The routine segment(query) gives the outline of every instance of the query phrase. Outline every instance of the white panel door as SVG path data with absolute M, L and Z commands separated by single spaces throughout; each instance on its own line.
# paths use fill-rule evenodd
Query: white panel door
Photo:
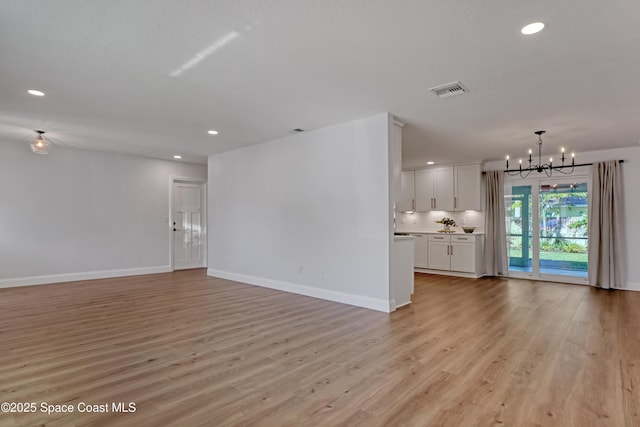
M 174 270 L 205 267 L 205 247 L 206 239 L 203 221 L 204 208 L 203 203 L 204 193 L 202 184 L 174 182 L 173 187 L 173 262 Z

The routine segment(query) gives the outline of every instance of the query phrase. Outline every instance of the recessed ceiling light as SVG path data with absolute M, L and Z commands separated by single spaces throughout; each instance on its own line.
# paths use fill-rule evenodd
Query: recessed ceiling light
M 429 161 L 428 160 L 427 165 L 432 165 L 435 163 L 433 161 Z
M 536 22 L 527 25 L 521 29 L 521 33 L 525 35 L 531 35 L 540 32 L 545 26 L 545 24 L 541 22 Z
M 32 89 L 31 89 L 27 91 L 29 94 L 36 96 L 45 96 L 45 93 L 41 91 Z
M 176 159 L 182 159 L 182 156 L 180 155 L 174 155 L 173 158 Z
M 213 135 L 219 134 L 218 133 L 218 131 L 214 130 L 210 130 L 209 129 L 208 134 Z

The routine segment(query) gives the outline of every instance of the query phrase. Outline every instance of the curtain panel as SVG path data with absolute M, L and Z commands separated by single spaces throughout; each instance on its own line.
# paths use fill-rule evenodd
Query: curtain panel
M 504 179 L 502 171 L 487 171 L 485 175 L 486 198 L 485 209 L 485 273 L 491 276 L 508 275 L 508 262 L 506 240 L 505 209 L 504 192 Z
M 621 166 L 618 160 L 594 162 L 593 167 L 591 205 L 589 215 L 589 252 L 588 256 L 589 274 L 589 283 L 593 286 L 601 287 L 605 289 L 625 287 L 623 276 L 623 249 L 624 229 L 622 210 L 623 195 L 622 197 Z

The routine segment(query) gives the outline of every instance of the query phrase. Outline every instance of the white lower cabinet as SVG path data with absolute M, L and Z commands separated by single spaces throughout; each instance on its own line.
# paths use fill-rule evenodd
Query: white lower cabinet
M 482 275 L 482 265 L 483 261 L 482 252 L 482 236 L 478 235 L 459 235 L 427 234 L 427 249 L 428 269 L 468 273 L 472 273 L 478 275 Z
M 417 268 L 428 268 L 427 245 L 427 234 L 413 234 L 415 244 L 414 255 L 414 266 Z
M 450 252 L 451 256 L 451 271 L 455 271 L 475 273 L 476 269 L 475 243 L 471 242 L 466 242 L 456 241 L 452 238 L 451 248 Z
M 428 269 L 445 270 L 450 270 L 450 257 L 449 253 L 450 243 L 450 236 L 440 235 L 428 235 L 427 239 L 428 241 Z

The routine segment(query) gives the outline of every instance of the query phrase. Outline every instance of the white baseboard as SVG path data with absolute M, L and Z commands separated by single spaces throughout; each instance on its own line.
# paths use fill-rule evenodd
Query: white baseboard
M 395 301 L 388 301 L 359 295 L 351 294 L 308 286 L 242 274 L 218 270 L 209 268 L 206 275 L 210 276 L 278 290 L 317 298 L 361 307 L 388 313 L 395 309 L 392 304 L 395 306 Z
M 472 278 L 479 278 L 484 276 L 483 274 L 479 274 L 459 272 L 455 272 L 443 270 L 435 270 L 416 267 L 413 271 L 420 273 L 424 273 L 440 275 L 459 277 Z
M 625 290 L 636 291 L 640 291 L 640 282 L 627 282 L 626 285 L 628 287 L 622 288 L 617 287 L 614 289 Z
M 112 270 L 83 272 L 25 277 L 6 279 L 0 279 L 0 288 L 5 288 L 66 282 L 118 277 L 128 276 L 149 274 L 170 272 L 172 270 L 170 265 L 162 266 Z
M 411 304 L 411 301 L 405 302 L 401 304 L 396 304 L 395 300 L 393 300 L 394 305 L 395 307 L 394 311 L 399 308 L 407 306 Z

